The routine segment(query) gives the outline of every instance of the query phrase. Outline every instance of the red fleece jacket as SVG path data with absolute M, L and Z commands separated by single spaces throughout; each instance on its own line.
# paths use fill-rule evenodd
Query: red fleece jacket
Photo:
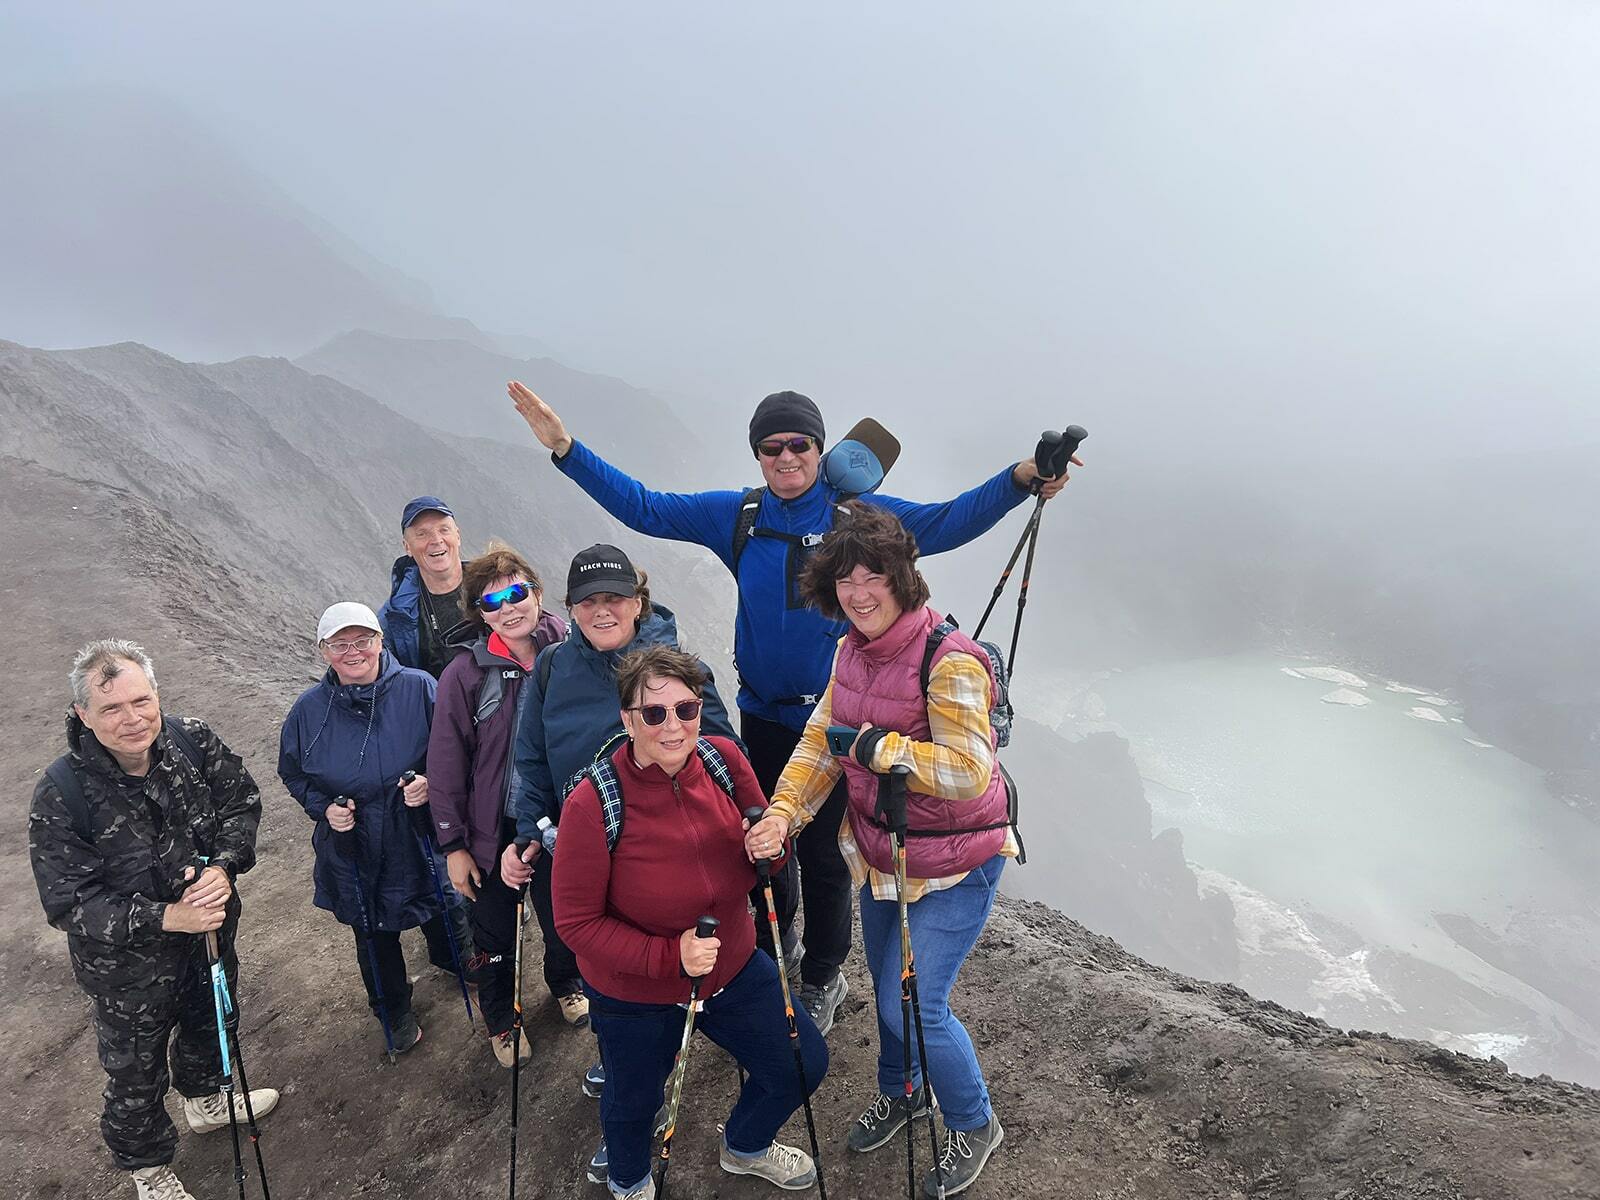
M 583 978 L 603 995 L 626 1002 L 670 1004 L 687 1002 L 691 983 L 680 967 L 679 937 L 703 915 L 718 917 L 720 946 L 714 971 L 702 981 L 701 996 L 709 996 L 727 984 L 747 963 L 756 943 L 748 896 L 757 876 L 743 849 L 742 809 L 767 803 L 748 761 L 732 740 L 708 738 L 725 759 L 735 782 L 735 797 L 730 799 L 693 754 L 674 779 L 654 765 L 638 768 L 626 743 L 611 758 L 623 793 L 624 817 L 620 840 L 608 854 L 598 794 L 587 779 L 564 802 L 553 868 L 552 893 L 556 928 L 576 956 Z

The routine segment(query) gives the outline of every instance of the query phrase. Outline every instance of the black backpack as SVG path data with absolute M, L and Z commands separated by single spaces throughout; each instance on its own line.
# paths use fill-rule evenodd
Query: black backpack
M 821 541 L 824 535 L 820 533 L 798 535 L 755 527 L 762 501 L 768 489 L 764 485 L 749 490 L 743 495 L 732 538 L 732 571 L 737 582 L 739 563 L 750 536 L 768 537 L 789 542 L 807 550 L 814 549 Z M 835 518 L 843 510 L 846 502 L 857 498 L 855 494 L 842 493 L 833 503 Z
M 86 842 L 93 838 L 93 830 L 86 799 L 81 783 L 71 765 L 70 756 L 64 755 L 52 762 L 46 771 L 46 776 L 57 788 L 66 806 L 74 831 Z M 187 733 L 177 719 L 164 715 L 163 726 L 169 737 L 204 780 L 204 755 L 200 748 Z

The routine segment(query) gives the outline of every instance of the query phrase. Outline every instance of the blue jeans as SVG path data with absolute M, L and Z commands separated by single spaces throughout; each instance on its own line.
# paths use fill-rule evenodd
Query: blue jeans
M 726 1123 L 726 1144 L 735 1154 L 761 1154 L 802 1101 L 775 965 L 767 955 L 754 951 L 747 963 L 723 990 L 702 1002 L 695 1028 L 735 1057 L 748 1078 Z M 600 1106 L 612 1185 L 625 1190 L 638 1186 L 649 1172 L 654 1122 L 682 1035 L 686 1010 L 680 1006 L 632 1003 L 606 997 L 587 986 L 591 1022 L 598 1036 L 606 1075 Z M 814 1091 L 828 1068 L 828 1051 L 805 1009 L 796 1004 L 795 1015 L 808 1089 Z M 696 1100 L 686 1086 L 683 1104 L 692 1108 Z
M 907 907 L 930 1081 L 948 1128 L 965 1132 L 984 1127 L 992 1117 L 989 1095 L 968 1033 L 948 1007 L 949 995 L 961 967 L 979 937 L 993 904 L 1005 859 L 998 855 L 973 870 L 955 887 L 927 894 Z M 898 908 L 896 902 L 873 899 L 869 885 L 862 889 L 860 907 L 864 949 L 875 987 L 880 1041 L 878 1088 L 892 1098 L 903 1094 L 904 1045 L 902 1039 L 901 967 Z M 913 1029 L 910 1056 L 913 1083 L 919 1087 L 922 1082 Z

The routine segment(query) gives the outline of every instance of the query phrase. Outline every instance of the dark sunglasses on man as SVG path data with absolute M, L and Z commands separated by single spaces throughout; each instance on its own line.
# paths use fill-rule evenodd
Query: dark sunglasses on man
M 484 612 L 496 612 L 505 604 L 518 604 L 527 599 L 532 590 L 530 584 L 518 582 L 500 590 L 484 594 L 476 603 L 478 608 Z
M 776 458 L 786 450 L 798 456 L 814 448 L 817 440 L 809 436 L 797 436 L 785 439 L 776 438 L 763 440 L 757 443 L 756 448 L 759 455 L 769 458 Z
M 630 707 L 628 711 L 638 711 L 645 725 L 653 727 L 662 725 L 666 719 L 668 706 L 663 704 L 648 704 Z M 670 706 L 680 722 L 686 724 L 695 720 L 700 716 L 703 703 L 699 700 L 683 700 Z

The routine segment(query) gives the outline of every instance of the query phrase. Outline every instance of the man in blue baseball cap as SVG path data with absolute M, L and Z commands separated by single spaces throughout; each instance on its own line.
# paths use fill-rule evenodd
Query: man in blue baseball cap
M 463 618 L 461 591 L 463 569 L 460 550 L 461 538 L 451 507 L 439 497 L 423 495 L 407 502 L 402 513 L 402 542 L 404 554 L 395 560 L 391 572 L 391 594 L 378 615 L 387 648 L 402 665 L 421 669 L 438 678 L 451 658 L 444 635 Z

